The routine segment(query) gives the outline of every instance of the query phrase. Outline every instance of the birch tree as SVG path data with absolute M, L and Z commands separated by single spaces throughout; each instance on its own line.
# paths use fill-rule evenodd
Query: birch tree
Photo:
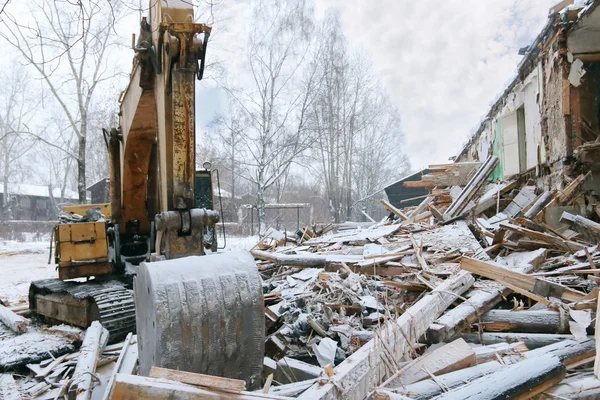
M 316 80 L 316 70 L 306 63 L 311 48 L 311 39 L 310 35 L 313 25 L 312 7 L 308 1 L 290 1 L 257 2 L 254 10 L 252 29 L 249 36 L 246 55 L 249 78 L 247 83 L 243 83 L 238 87 L 226 85 L 227 91 L 239 105 L 248 121 L 240 141 L 243 157 L 240 161 L 241 167 L 240 174 L 255 185 L 260 233 L 265 233 L 265 199 L 267 191 L 287 173 L 299 154 L 306 150 L 310 143 L 310 133 L 306 127 L 306 118 L 313 99 Z
M 398 110 L 391 104 L 367 59 L 358 52 L 351 50 L 343 33 L 338 15 L 334 12 L 330 12 L 323 22 L 321 30 L 325 50 L 321 52 L 318 62 L 318 69 L 321 82 L 309 114 L 311 128 L 316 134 L 312 152 L 316 165 L 319 165 L 324 186 L 326 200 L 329 205 L 331 218 L 336 222 L 342 222 L 350 218 L 356 201 L 365 192 L 379 190 L 385 171 L 393 170 L 401 174 L 405 167 L 401 149 L 398 145 L 402 140 Z
M 9 191 L 8 186 L 15 174 L 26 169 L 21 162 L 26 154 L 31 150 L 32 144 L 29 138 L 30 131 L 28 126 L 31 122 L 39 102 L 30 92 L 28 77 L 23 68 L 12 68 L 10 75 L 2 76 L 3 89 L 0 93 L 0 174 L 2 178 L 2 196 L 0 206 L 0 219 L 7 219 L 9 209 Z
M 75 3 L 46 0 L 35 0 L 28 2 L 31 18 L 26 23 L 7 7 L 2 16 L 4 27 L 0 32 L 1 37 L 16 49 L 26 64 L 32 68 L 58 106 L 57 110 L 68 122 L 68 132 L 76 138 L 77 146 L 73 151 L 61 147 L 39 134 L 35 138 L 46 145 L 60 150 L 67 156 L 73 158 L 77 172 L 77 189 L 80 203 L 86 203 L 86 154 L 89 126 L 90 108 L 99 89 L 103 82 L 114 77 L 116 73 L 109 60 L 112 49 L 116 46 L 114 25 L 122 14 L 115 4 L 98 1 L 82 0 Z

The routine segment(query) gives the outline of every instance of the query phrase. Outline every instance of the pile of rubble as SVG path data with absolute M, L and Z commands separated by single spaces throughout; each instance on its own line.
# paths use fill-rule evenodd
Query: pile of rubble
M 107 345 L 107 333 L 97 321 L 84 333 L 62 326 L 41 330 L 7 308 L 0 309 L 0 320 L 12 330 L 0 333 L 3 343 L 15 343 L 10 349 L 0 348 L 0 396 L 4 398 L 133 398 L 336 399 L 445 399 L 554 398 L 589 399 L 600 397 L 599 368 L 594 337 L 598 294 L 600 225 L 590 219 L 600 211 L 592 194 L 582 189 L 588 175 L 565 178 L 564 189 L 539 190 L 526 176 L 491 184 L 487 181 L 497 162 L 494 156 L 482 163 L 429 168 L 434 172 L 409 185 L 427 187 L 429 192 L 417 207 L 399 208 L 382 199 L 391 215 L 370 227 L 349 223 L 335 233 L 306 227 L 290 237 L 272 230 L 251 249 L 263 279 L 266 333 L 263 390 L 249 392 L 244 381 L 152 367 L 149 378 L 136 375 L 137 348 L 135 335 L 129 335 L 124 343 Z M 32 346 L 35 338 L 45 346 Z
M 282 240 L 265 239 L 252 252 L 263 275 L 267 312 L 267 340 L 264 375 L 273 374 L 277 383 L 268 393 L 306 398 L 402 398 L 530 398 L 597 398 L 600 394 L 600 382 L 594 374 L 595 344 L 593 337 L 598 294 L 600 225 L 584 217 L 587 204 L 594 204 L 581 189 L 585 175 L 566 180 L 565 188 L 540 191 L 526 177 L 494 183 L 486 182 L 498 160 L 492 156 L 482 164 L 429 169 L 435 172 L 410 186 L 430 187 L 430 192 L 417 207 L 400 209 L 382 199 L 391 216 L 371 227 L 315 237 L 308 228 L 298 233 L 296 247 Z M 463 180 L 461 187 L 446 184 Z M 589 206 L 586 211 L 594 214 L 599 210 Z

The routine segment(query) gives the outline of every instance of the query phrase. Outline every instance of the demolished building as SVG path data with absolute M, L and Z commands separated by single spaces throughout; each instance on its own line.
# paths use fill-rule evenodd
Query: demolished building
M 362 225 L 332 233 L 307 226 L 290 235 L 273 231 L 250 248 L 262 280 L 262 300 L 252 303 L 264 312 L 265 331 L 261 389 L 247 392 L 245 381 L 178 370 L 139 355 L 143 350 L 141 338 L 155 327 L 137 325 L 139 337 L 129 332 L 124 342 L 111 344 L 102 326 L 96 321 L 84 332 L 67 327 L 42 328 L 26 305 L 12 304 L 0 309 L 0 338 L 11 345 L 0 349 L 0 397 L 65 398 L 68 394 L 82 398 L 147 399 L 233 398 L 238 399 L 401 399 L 600 398 L 600 356 L 596 355 L 598 299 L 600 276 L 600 225 L 584 216 L 594 218 L 594 151 L 596 143 L 581 132 L 598 100 L 582 89 L 594 75 L 590 59 L 576 67 L 581 80 L 568 79 L 572 66 L 584 52 L 562 54 L 558 46 L 549 76 L 546 72 L 544 45 L 568 41 L 581 27 L 580 35 L 591 32 L 594 18 L 600 19 L 594 3 L 573 8 L 563 1 L 524 59 L 520 74 L 493 108 L 479 130 L 453 164 L 436 164 L 397 183 L 421 191 L 381 200 L 389 216 L 367 228 Z M 187 345 L 198 339 L 198 332 L 187 332 Z M 34 345 L 41 335 L 46 346 Z M 227 336 L 221 344 L 235 343 Z M 553 92 L 551 82 L 562 89 Z
M 474 134 L 456 157 L 456 162 L 483 161 L 490 154 L 497 156 L 500 162 L 493 175 L 492 179 L 500 179 L 527 172 L 538 179 L 538 186 L 562 188 L 565 182 L 562 176 L 573 176 L 582 169 L 582 164 L 594 174 L 598 172 L 592 161 L 597 159 L 598 140 L 600 131 L 600 104 L 599 99 L 600 85 L 600 10 L 597 2 L 582 2 L 564 1 L 551 9 L 547 25 L 527 49 L 518 69 L 518 74 L 491 108 Z M 598 178 L 587 180 L 588 188 L 598 188 Z

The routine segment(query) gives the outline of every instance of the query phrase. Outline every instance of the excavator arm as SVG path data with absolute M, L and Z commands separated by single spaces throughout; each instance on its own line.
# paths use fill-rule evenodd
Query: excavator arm
M 205 233 L 212 232 L 219 216 L 212 208 L 212 188 L 209 171 L 195 171 L 195 83 L 202 78 L 210 27 L 195 22 L 191 2 L 179 0 L 150 0 L 150 19 L 142 19 L 139 38 L 133 47 L 136 53 L 128 87 L 121 97 L 119 128 L 112 129 L 109 136 L 110 205 L 85 205 L 71 211 L 82 214 L 93 208 L 105 218 L 78 223 L 60 223 L 56 231 L 57 259 L 60 279 L 96 276 L 94 280 L 85 282 L 50 280 L 33 282 L 30 288 L 30 307 L 40 315 L 85 327 L 94 320 L 100 320 L 115 341 L 136 328 L 138 337 L 140 374 L 148 374 L 152 365 L 245 380 L 251 390 L 260 386 L 264 353 L 264 303 L 260 276 L 250 253 L 246 251 L 204 255 Z M 133 284 L 134 297 L 129 289 L 131 273 L 136 274 Z
M 151 224 L 155 223 L 156 238 L 147 247 L 154 247 L 157 255 L 163 255 L 168 259 L 204 253 L 204 233 L 207 226 L 218 222 L 219 215 L 215 211 L 196 208 L 194 183 L 196 174 L 195 127 L 195 81 L 202 78 L 210 27 L 194 22 L 192 4 L 184 1 L 151 1 L 150 20 L 142 19 L 139 39 L 134 48 L 136 52 L 131 80 L 121 102 L 120 131 L 113 133 L 121 145 L 111 147 L 111 207 L 113 211 L 113 221 L 118 224 L 121 237 L 121 255 L 128 257 L 138 255 L 146 249 L 139 245 L 141 237 L 152 237 Z M 117 149 L 119 156 L 113 153 Z

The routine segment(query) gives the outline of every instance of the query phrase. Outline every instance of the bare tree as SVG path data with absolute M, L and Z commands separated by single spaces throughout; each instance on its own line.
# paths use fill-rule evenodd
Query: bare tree
M 312 152 L 315 162 L 320 165 L 326 200 L 329 206 L 332 219 L 338 223 L 350 218 L 355 201 L 365 192 L 381 189 L 380 185 L 384 172 L 381 168 L 391 168 L 404 169 L 403 165 L 396 163 L 396 157 L 403 158 L 401 148 L 394 144 L 401 143 L 402 134 L 399 128 L 399 114 L 375 77 L 372 67 L 360 53 L 351 51 L 343 34 L 338 15 L 334 12 L 329 12 L 322 24 L 322 34 L 325 51 L 321 52 L 318 61 L 321 84 L 309 114 L 309 125 L 314 132 L 316 137 Z
M 114 4 L 85 0 L 78 1 L 75 6 L 68 2 L 60 2 L 52 0 L 33 0 L 28 3 L 34 22 L 28 26 L 22 25 L 17 17 L 5 9 L 2 20 L 5 26 L 0 35 L 18 51 L 25 62 L 31 66 L 44 83 L 51 96 L 58 105 L 58 109 L 68 122 L 68 131 L 77 138 L 77 147 L 75 151 L 63 148 L 41 135 L 36 135 L 36 139 L 50 146 L 63 151 L 65 155 L 73 158 L 77 168 L 77 186 L 80 203 L 86 203 L 86 155 L 90 116 L 90 108 L 100 85 L 116 75 L 108 60 L 111 50 L 117 43 L 113 40 L 116 36 L 113 26 L 121 14 Z
M 8 186 L 14 175 L 20 171 L 27 170 L 20 163 L 24 155 L 31 150 L 31 141 L 28 135 L 30 132 L 28 127 L 39 102 L 30 94 L 28 86 L 29 82 L 26 72 L 21 68 L 12 68 L 10 76 L 2 76 L 4 90 L 0 91 L 0 173 L 2 177 L 2 201 L 0 205 L 0 218 L 4 219 L 8 216 L 9 206 L 9 191 Z
M 229 185 L 232 198 L 236 197 L 236 183 L 242 171 L 238 168 L 241 161 L 239 154 L 243 135 L 245 134 L 245 130 L 249 123 L 245 115 L 244 110 L 241 109 L 236 102 L 232 102 L 229 106 L 229 112 L 227 115 L 219 114 L 215 117 L 208 127 L 217 143 L 220 150 L 222 164 L 227 170 L 229 177 Z
M 265 219 L 265 199 L 267 191 L 287 173 L 298 155 L 307 149 L 310 143 L 310 136 L 306 126 L 306 116 L 313 99 L 316 73 L 305 61 L 311 48 L 310 34 L 313 24 L 312 8 L 308 1 L 291 1 L 258 2 L 254 10 L 254 21 L 247 48 L 247 62 L 250 75 L 249 82 L 236 89 L 230 85 L 226 86 L 227 91 L 239 105 L 249 122 L 244 128 L 244 133 L 241 137 L 242 154 L 240 174 L 255 185 L 258 212 L 259 230 L 262 234 L 266 230 Z

